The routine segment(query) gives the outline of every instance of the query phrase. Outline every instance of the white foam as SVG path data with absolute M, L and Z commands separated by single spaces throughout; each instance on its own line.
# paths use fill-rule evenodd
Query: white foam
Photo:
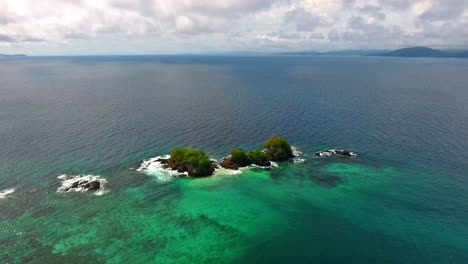
M 293 162 L 297 164 L 305 163 L 307 160 L 305 158 L 295 157 L 294 159 L 293 157 Z
M 270 166 L 262 166 L 254 164 L 250 164 L 248 168 L 255 168 L 264 169 L 268 169 L 272 168 L 271 164 Z
M 302 153 L 297 147 L 293 146 L 291 146 L 292 152 L 294 156 L 299 156 L 303 155 L 303 151 Z
M 278 168 L 279 166 L 277 162 L 271 161 L 270 160 L 271 166 L 269 167 L 274 168 Z
M 159 180 L 165 182 L 169 181 L 176 177 L 183 175 L 187 175 L 188 176 L 187 172 L 182 173 L 178 172 L 177 171 L 167 167 L 158 160 L 163 159 L 169 159 L 171 155 L 162 155 L 164 156 L 159 156 L 145 160 L 144 160 L 140 166 L 136 171 L 141 172 L 150 176 L 154 176 Z
M 335 149 L 331 149 L 329 150 L 321 151 L 317 152 L 319 155 L 319 157 L 329 157 L 334 155 L 338 155 L 337 152 L 339 150 Z M 357 154 L 353 152 L 349 151 L 350 155 L 353 156 L 357 156 Z
M 0 191 L 0 199 L 2 199 L 6 198 L 11 194 L 15 192 L 15 189 L 13 188 L 9 188 L 11 189 L 7 189 Z
M 297 147 L 293 146 L 291 146 L 291 147 L 293 154 L 295 157 L 292 159 L 294 163 L 304 163 L 308 160 L 303 157 L 303 152 L 298 149 Z
M 214 170 L 214 175 L 235 175 L 243 173 L 241 172 L 247 167 L 241 168 L 240 168 L 237 170 L 227 169 L 220 166 Z
M 94 194 L 97 195 L 102 195 L 110 191 L 105 188 L 106 183 L 107 185 L 107 180 L 99 176 L 93 175 L 87 175 L 83 174 L 77 175 L 70 175 L 64 174 L 57 177 L 61 181 L 61 185 L 57 190 L 57 192 L 65 193 L 68 192 L 84 192 L 88 191 L 87 189 L 80 186 L 76 188 L 72 188 L 73 183 L 78 182 L 87 181 L 85 182 L 99 181 L 100 185 L 100 186 L 99 190 L 95 191 Z
M 332 156 L 336 154 L 336 150 L 332 149 L 330 150 L 328 150 L 320 151 L 314 154 L 315 155 L 317 156 L 317 153 L 319 157 L 328 157 Z

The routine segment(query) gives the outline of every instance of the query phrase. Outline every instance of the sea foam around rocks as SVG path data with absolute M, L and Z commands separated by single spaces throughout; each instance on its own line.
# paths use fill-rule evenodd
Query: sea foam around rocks
M 237 170 L 235 170 L 224 168 L 220 166 L 219 167 L 215 169 L 214 175 L 232 175 L 241 174 L 244 169 L 248 169 L 246 168 L 248 167 L 240 168 Z
M 159 180 L 163 182 L 167 182 L 171 180 L 176 177 L 183 175 L 187 176 L 189 174 L 185 172 L 181 173 L 176 171 L 169 168 L 160 161 L 163 159 L 169 159 L 171 155 L 162 155 L 164 156 L 159 156 L 145 160 L 144 160 L 140 166 L 136 171 L 141 172 L 150 176 L 155 176 Z
M 170 158 L 170 155 L 163 155 L 161 156 L 157 156 L 149 159 L 143 160 L 140 166 L 136 171 L 143 173 L 147 175 L 156 177 L 159 181 L 163 182 L 167 182 L 177 177 L 182 176 L 188 176 L 188 173 L 186 172 L 181 173 L 168 167 L 167 165 L 162 163 L 161 160 L 166 160 Z M 213 176 L 220 175 L 232 175 L 241 174 L 245 170 L 257 168 L 262 169 L 271 169 L 280 167 L 277 162 L 270 161 L 271 165 L 269 166 L 260 166 L 253 164 L 246 167 L 242 167 L 236 170 L 227 169 L 222 167 L 216 159 L 210 159 L 218 165 L 213 174 Z M 292 159 L 294 163 L 303 163 L 307 161 L 303 156 L 303 152 L 299 151 L 299 149 L 295 147 L 292 147 L 293 155 L 296 156 Z
M 9 188 L 11 189 L 7 189 L 0 191 L 0 199 L 4 199 L 9 197 L 9 195 L 15 192 L 15 189 L 13 188 Z
M 305 163 L 307 161 L 303 156 L 303 152 L 298 149 L 297 147 L 291 146 L 292 152 L 295 157 L 292 159 L 294 163 Z
M 65 193 L 70 192 L 81 192 L 94 191 L 94 195 L 102 195 L 110 191 L 106 189 L 105 186 L 107 184 L 107 180 L 99 176 L 93 175 L 87 175 L 83 174 L 79 175 L 70 175 L 64 174 L 57 177 L 61 182 L 61 186 L 57 190 L 57 192 Z M 86 183 L 90 183 L 92 182 L 99 182 L 99 188 L 96 190 L 90 190 L 84 186 Z
M 329 150 L 319 151 L 314 154 L 315 156 L 320 157 L 328 157 L 336 155 L 341 156 L 346 156 L 353 157 L 357 156 L 357 154 L 351 151 L 341 150 L 335 149 L 331 149 Z M 343 155 L 343 151 L 344 153 L 348 153 L 350 155 Z

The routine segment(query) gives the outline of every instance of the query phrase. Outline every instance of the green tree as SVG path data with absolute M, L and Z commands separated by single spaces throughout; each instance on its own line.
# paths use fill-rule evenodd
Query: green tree
M 231 162 L 235 163 L 236 164 L 240 167 L 244 167 L 250 165 L 251 163 L 249 156 L 246 153 L 242 148 L 234 148 L 236 149 L 231 149 L 231 153 L 230 151 L 231 156 L 230 158 Z
M 214 167 L 212 162 L 209 158 L 203 151 L 199 150 L 184 148 L 173 148 L 171 152 L 171 158 L 169 159 L 168 164 L 171 168 L 176 170 L 180 172 L 188 172 L 189 176 L 196 177 L 200 177 L 212 175 L 214 171 Z
M 259 149 L 255 149 L 255 150 L 250 151 L 248 155 L 252 163 L 259 166 L 270 166 L 271 164 L 266 154 L 264 153 Z
M 292 150 L 290 145 L 287 140 L 281 137 L 276 136 L 272 136 L 265 142 L 264 146 L 266 149 L 266 153 L 265 153 L 269 159 L 269 160 L 276 161 L 286 161 L 293 157 Z

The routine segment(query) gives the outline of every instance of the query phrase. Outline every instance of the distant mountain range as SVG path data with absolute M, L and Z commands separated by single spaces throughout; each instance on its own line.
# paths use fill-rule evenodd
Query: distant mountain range
M 306 51 L 290 52 L 286 52 L 276 53 L 279 55 L 299 55 L 297 56 L 304 55 L 319 55 L 338 56 L 342 55 L 351 56 L 363 56 L 377 54 L 381 54 L 389 52 L 391 50 L 341 50 L 337 51 L 320 52 L 316 51 Z
M 444 58 L 468 58 L 468 51 L 460 51 L 448 50 L 446 51 L 434 49 L 426 47 L 414 47 L 410 48 L 406 48 L 400 49 L 386 53 L 374 54 L 378 56 L 395 57 L 423 57 Z
M 314 51 L 307 51 L 285 52 L 273 53 L 249 51 L 224 52 L 216 53 L 209 53 L 208 55 L 238 56 L 265 56 L 276 55 L 299 56 L 370 56 L 393 57 L 410 57 L 421 58 L 425 57 L 430 58 L 468 58 L 468 50 L 442 50 L 425 47 L 411 47 L 409 48 L 405 48 L 394 50 L 387 50 L 383 49 L 377 50 L 343 50 L 322 52 Z M 0 54 L 0 58 L 16 58 L 27 57 L 27 55 L 21 54 Z
M 349 50 L 339 51 L 321 52 L 311 51 L 289 52 L 278 53 L 278 55 L 299 55 L 297 56 L 306 55 L 312 56 L 315 55 L 327 55 L 331 56 L 336 55 L 343 55 L 366 56 L 373 56 L 396 57 L 421 57 L 444 58 L 468 58 L 468 50 L 440 50 L 434 49 L 427 47 L 412 47 L 410 48 L 405 48 L 391 51 L 389 50 Z

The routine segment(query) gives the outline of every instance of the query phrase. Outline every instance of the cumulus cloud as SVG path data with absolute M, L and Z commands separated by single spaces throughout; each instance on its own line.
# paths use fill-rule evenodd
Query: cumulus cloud
M 337 49 L 394 48 L 411 45 L 431 45 L 439 47 L 461 47 L 468 42 L 468 1 L 464 0 L 228 0 L 221 1 L 201 0 L 52 0 L 0 0 L 0 50 L 5 51 L 44 54 L 57 52 L 61 54 L 72 53 L 76 50 L 91 53 L 107 53 L 112 46 L 113 52 L 132 53 L 137 46 L 140 53 L 201 52 L 239 50 L 289 50 L 312 49 L 322 50 Z

